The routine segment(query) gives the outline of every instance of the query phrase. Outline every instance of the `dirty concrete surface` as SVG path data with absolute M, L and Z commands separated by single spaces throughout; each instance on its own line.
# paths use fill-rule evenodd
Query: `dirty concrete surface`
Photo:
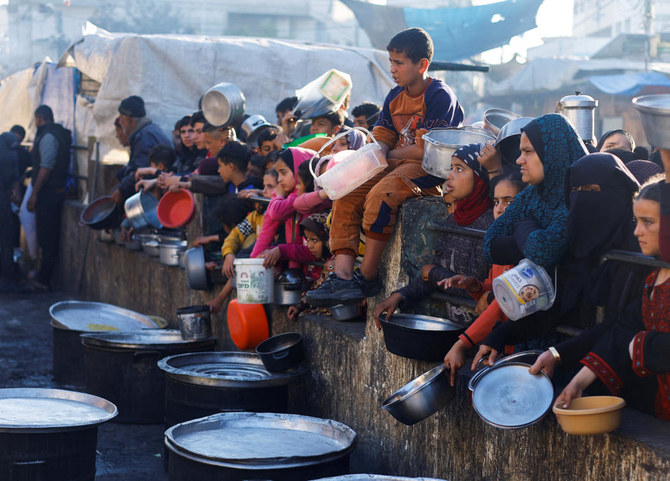
M 34 295 L 0 294 L 0 357 L 2 364 L 0 371 L 0 388 L 32 387 L 37 388 L 56 388 L 83 391 L 81 387 L 77 388 L 57 383 L 52 378 L 52 329 L 50 325 L 49 306 L 56 302 L 68 299 L 65 295 L 57 293 Z M 96 469 L 96 481 L 126 481 L 167 480 L 167 476 L 163 469 L 163 425 L 126 425 L 109 422 L 99 427 L 98 434 Z

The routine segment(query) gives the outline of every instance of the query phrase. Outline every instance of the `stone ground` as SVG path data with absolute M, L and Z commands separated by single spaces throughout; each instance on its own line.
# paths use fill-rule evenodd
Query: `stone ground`
M 52 330 L 48 311 L 51 304 L 68 298 L 61 294 L 51 293 L 35 295 L 0 294 L 0 388 L 34 387 L 72 389 L 72 387 L 56 383 L 52 378 Z M 163 469 L 163 425 L 126 425 L 109 422 L 99 427 L 97 448 L 96 481 L 128 481 L 167 480 L 167 476 Z

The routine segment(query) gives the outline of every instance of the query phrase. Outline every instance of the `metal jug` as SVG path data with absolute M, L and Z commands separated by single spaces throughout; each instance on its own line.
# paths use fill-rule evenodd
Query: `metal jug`
M 575 95 L 564 96 L 557 104 L 557 112 L 568 118 L 575 128 L 577 133 L 584 142 L 592 142 L 595 146 L 595 136 L 594 132 L 595 120 L 595 110 L 598 105 L 598 101 L 588 95 L 586 95 L 579 91 L 575 91 Z

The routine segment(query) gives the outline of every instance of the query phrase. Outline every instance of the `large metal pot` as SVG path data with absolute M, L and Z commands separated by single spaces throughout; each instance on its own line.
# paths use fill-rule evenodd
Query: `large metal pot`
M 460 146 L 475 143 L 484 143 L 495 139 L 495 136 L 488 131 L 483 129 L 465 126 L 467 127 L 455 128 L 433 129 L 422 137 L 425 140 L 422 164 L 423 169 L 430 174 L 445 179 L 448 175 L 451 169 L 451 158 L 453 154 Z
M 428 417 L 446 405 L 455 395 L 455 388 L 451 387 L 446 366 L 440 364 L 409 383 L 386 399 L 381 406 L 399 421 L 407 425 L 412 425 Z
M 126 216 L 132 225 L 136 230 L 141 230 L 149 228 L 156 228 L 158 229 L 163 228 L 158 219 L 156 210 L 159 201 L 150 193 L 141 190 L 128 198 L 125 202 L 124 207 Z
M 119 204 L 113 201 L 111 196 L 104 196 L 95 200 L 83 210 L 80 217 L 80 221 L 92 229 L 98 230 L 118 228 L 123 220 L 123 212 Z
M 588 95 L 584 95 L 581 91 L 576 91 L 574 95 L 565 96 L 557 103 L 557 112 L 563 115 L 570 120 L 580 138 L 586 142 L 591 142 L 595 144 L 595 136 L 594 132 L 595 122 L 595 110 L 598 106 L 598 101 Z
M 632 102 L 635 108 L 639 111 L 641 120 L 648 142 L 652 145 L 666 149 L 670 149 L 670 94 L 661 94 L 657 95 L 650 95 L 634 98 Z
M 276 481 L 304 481 L 323 476 L 335 476 L 349 473 L 349 457 L 356 444 L 356 433 L 346 425 L 335 421 L 292 414 L 229 412 L 190 421 L 172 427 L 165 432 L 165 444 L 170 451 L 168 459 L 169 481 L 191 481 L 196 478 L 211 481 L 271 480 Z
M 245 97 L 243 93 L 235 84 L 222 82 L 209 89 L 204 95 L 202 99 L 202 110 L 204 115 L 208 122 L 217 127 L 223 127 L 237 124 L 242 120 L 245 110 Z
M 297 381 L 307 371 L 303 368 L 293 369 L 277 373 L 267 371 L 257 354 L 244 352 L 204 352 L 177 355 L 164 358 L 158 362 L 158 367 L 165 372 L 165 423 L 168 427 L 192 419 L 221 412 L 230 411 L 286 412 L 288 404 L 288 386 Z
M 384 313 L 379 318 L 383 329 L 386 348 L 394 354 L 405 357 L 433 361 L 441 361 L 449 349 L 464 330 L 464 327 L 448 320 L 424 315 L 394 313 L 389 320 Z
M 300 302 L 303 289 L 305 286 L 305 281 L 304 277 L 300 271 L 296 269 L 292 269 L 282 273 L 280 276 L 275 279 L 273 303 L 279 305 L 294 305 Z
M 187 241 L 175 240 L 162 240 L 159 244 L 159 254 L 161 263 L 168 266 L 179 266 L 179 261 L 180 253 L 186 251 L 187 247 Z
M 101 398 L 82 393 L 55 389 L 16 388 L 12 389 L 0 389 L 0 410 L 2 417 L 0 424 L 0 480 L 45 481 L 94 481 L 96 466 L 97 426 L 115 417 L 118 411 L 113 404 Z
M 82 334 L 81 339 L 85 353 L 84 360 L 86 392 L 109 399 L 119 407 L 119 415 L 116 420 L 122 423 L 155 424 L 163 422 L 165 385 L 161 370 L 157 366 L 158 361 L 166 356 L 187 352 L 212 350 L 217 342 L 215 338 L 203 340 L 183 340 L 178 330 L 155 330 Z
M 210 309 L 208 305 L 195 305 L 178 308 L 176 313 L 182 338 L 186 340 L 199 339 L 206 339 L 211 337 L 211 324 Z

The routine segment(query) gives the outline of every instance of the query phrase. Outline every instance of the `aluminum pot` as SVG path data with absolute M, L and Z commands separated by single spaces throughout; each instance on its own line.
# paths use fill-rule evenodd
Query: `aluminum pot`
M 204 250 L 202 246 L 187 249 L 185 256 L 185 271 L 187 284 L 190 289 L 199 290 L 208 290 L 208 284 L 206 264 Z
M 77 392 L 55 389 L 27 388 L 0 389 L 0 401 L 2 416 L 0 427 L 0 480 L 46 481 L 93 481 L 95 477 L 97 434 L 98 426 L 116 416 L 117 408 L 105 399 Z
M 557 112 L 563 115 L 570 120 L 580 138 L 586 142 L 594 142 L 595 138 L 594 130 L 595 122 L 595 110 L 598 106 L 598 101 L 588 95 L 584 95 L 581 91 L 576 91 L 574 95 L 565 96 L 557 103 Z
M 168 266 L 179 266 L 179 257 L 181 252 L 186 251 L 187 245 L 187 241 L 176 240 L 168 241 L 163 240 L 159 242 L 159 255 L 161 263 Z
M 493 108 L 485 111 L 483 118 L 484 128 L 490 131 L 493 135 L 497 135 L 504 125 L 517 118 L 519 118 L 519 115 L 503 109 Z
M 384 313 L 379 317 L 383 329 L 386 348 L 394 354 L 405 357 L 433 361 L 442 361 L 449 348 L 457 340 L 459 335 L 464 331 L 464 327 L 445 319 L 417 314 L 407 314 L 394 313 L 389 320 Z
M 456 392 L 454 387 L 451 387 L 445 364 L 440 364 L 412 381 L 386 399 L 382 404 L 382 408 L 390 413 L 396 419 L 406 425 L 412 425 L 428 417 L 443 407 L 454 398 Z
M 277 335 L 263 341 L 256 347 L 256 351 L 266 369 L 271 372 L 280 372 L 297 367 L 304 360 L 305 356 L 302 335 L 296 332 L 290 332 Z
M 160 257 L 160 246 L 158 242 L 154 240 L 150 241 L 142 242 L 142 250 L 147 254 L 152 257 Z
M 210 310 L 208 305 L 197 305 L 178 308 L 176 312 L 182 339 L 188 340 L 201 339 L 206 339 L 211 337 L 211 325 Z
M 483 129 L 470 127 L 466 127 L 456 128 L 433 129 L 422 137 L 425 140 L 422 164 L 423 169 L 428 173 L 441 178 L 446 179 L 451 169 L 451 158 L 453 154 L 460 146 L 473 143 L 483 143 L 496 139 L 489 131 Z
M 126 216 L 134 228 L 139 231 L 140 230 L 151 228 L 162 228 L 157 216 L 157 211 L 158 200 L 150 193 L 141 190 L 130 197 L 125 201 L 124 208 Z
M 633 99 L 633 105 L 639 112 L 647 140 L 652 145 L 666 149 L 670 149 L 670 94 L 660 94 L 658 95 L 650 95 L 638 97 Z
M 83 210 L 80 217 L 80 221 L 92 229 L 96 230 L 116 228 L 119 227 L 123 219 L 123 212 L 119 204 L 112 201 L 111 196 L 104 196 L 95 200 Z
M 302 272 L 296 269 L 291 269 L 280 274 L 279 277 L 275 279 L 273 303 L 279 305 L 294 305 L 300 302 L 303 289 L 305 286 L 305 280 Z
M 209 89 L 204 95 L 202 99 L 202 111 L 207 121 L 213 125 L 219 127 L 234 125 L 240 122 L 244 116 L 245 108 L 245 97 L 243 93 L 235 84 L 222 82 Z

